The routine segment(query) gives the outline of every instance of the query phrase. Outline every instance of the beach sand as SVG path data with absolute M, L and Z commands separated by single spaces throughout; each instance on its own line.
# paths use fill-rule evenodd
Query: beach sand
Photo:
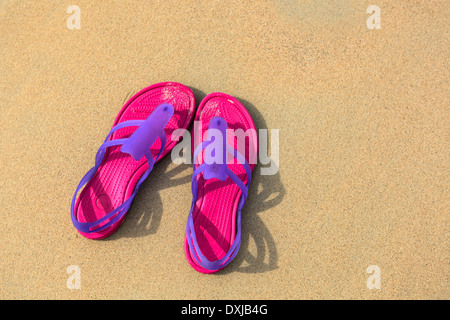
M 0 249 L 0 299 L 449 299 L 448 201 L 449 143 L 449 1 L 388 1 L 384 0 L 294 1 L 153 1 L 146 6 L 140 1 L 32 1 L 6 0 L 0 1 L 0 111 Z M 176 81 L 193 88 L 198 104 L 207 93 L 219 91 L 235 96 L 247 107 L 259 129 L 279 129 L 279 172 L 273 175 L 261 175 L 262 164 L 257 167 L 243 214 L 243 237 L 239 255 L 226 269 L 212 276 L 195 272 L 186 261 L 183 248 L 186 222 L 191 202 L 191 165 L 175 165 L 168 157 L 158 164 L 142 187 L 120 229 L 104 241 L 87 240 L 77 233 L 70 220 L 70 199 L 81 178 L 94 164 L 94 156 L 125 100 L 140 89 L 160 81 Z M 366 9 L 374 3 L 381 8 L 381 29 L 368 29 Z M 81 9 L 81 29 L 67 28 L 68 7 L 75 4 Z M 67 268 L 73 264 L 81 269 L 81 289 L 69 290 Z M 367 268 L 373 265 L 380 267 L 381 289 L 369 289 Z

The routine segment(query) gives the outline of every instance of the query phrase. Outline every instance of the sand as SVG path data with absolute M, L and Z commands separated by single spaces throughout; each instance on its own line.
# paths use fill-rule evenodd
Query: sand
M 136 1 L 32 1 L 6 0 L 0 1 L 0 111 L 0 242 L 1 254 L 0 299 L 449 299 L 448 197 L 449 147 L 449 38 L 448 19 L 450 6 L 447 1 L 388 1 L 384 0 L 296 1 L 152 1 L 148 6 Z M 186 221 L 191 201 L 190 182 L 192 171 L 190 165 L 175 165 L 168 157 L 157 166 L 142 187 L 121 228 L 105 241 L 90 241 L 79 235 L 71 224 L 69 208 L 72 195 L 81 177 L 93 165 L 95 154 L 126 98 L 140 89 L 161 81 L 177 81 L 192 88 L 199 102 L 209 92 L 220 91 L 238 97 L 250 111 L 258 128 L 279 129 L 279 173 L 263 177 L 260 164 L 256 169 L 243 215 L 243 239 L 239 255 L 224 271 L 211 276 L 195 272 L 185 260 L 183 246 Z M 374 3 L 381 8 L 381 30 L 368 30 L 366 9 Z M 66 9 L 75 3 L 81 10 L 81 29 L 68 29 Z M 67 268 L 73 264 L 81 269 L 81 289 L 67 289 Z M 373 264 L 380 268 L 381 289 L 369 289 L 367 268 Z

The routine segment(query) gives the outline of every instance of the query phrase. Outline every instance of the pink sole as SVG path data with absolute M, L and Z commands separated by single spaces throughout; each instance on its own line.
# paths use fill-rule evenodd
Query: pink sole
M 92 222 L 101 218 L 119 206 L 132 194 L 137 183 L 140 178 L 148 168 L 148 164 L 145 158 L 136 162 L 130 155 L 120 152 L 120 146 L 107 148 L 103 161 L 97 172 L 81 192 L 75 207 L 75 212 L 79 222 Z M 157 106 L 163 103 L 170 103 L 174 108 L 174 114 L 164 130 L 167 136 L 167 144 L 160 158 L 168 154 L 178 141 L 173 140 L 172 134 L 175 129 L 187 129 L 191 122 L 194 115 L 195 105 L 195 99 L 191 90 L 185 86 L 175 82 L 163 82 L 148 87 L 135 94 L 124 106 L 119 113 L 112 127 L 124 121 L 133 120 L 145 120 Z M 85 237 L 91 239 L 103 239 L 114 233 L 121 224 L 126 215 L 116 223 L 107 229 L 96 233 L 85 233 L 78 231 Z M 117 131 L 111 136 L 112 140 L 130 137 L 137 127 L 128 127 Z M 160 148 L 159 138 L 150 149 L 155 158 Z
M 204 256 L 211 261 L 216 261 L 224 257 L 234 240 L 237 208 L 242 191 L 229 177 L 224 182 L 217 179 L 204 180 L 201 174 L 198 179 L 198 198 L 193 213 L 194 226 L 198 244 Z M 245 148 L 246 152 L 245 157 L 249 161 L 249 148 L 252 147 L 256 156 L 258 147 L 256 132 L 256 128 L 250 115 L 243 105 L 234 97 L 221 93 L 212 93 L 203 100 L 197 111 L 195 121 L 201 121 L 201 135 L 194 135 L 193 139 L 198 138 L 193 145 L 198 145 L 202 136 L 207 129 L 211 118 L 219 116 L 227 121 L 229 129 L 240 129 L 244 130 L 253 129 L 252 146 L 246 138 Z M 190 252 L 189 247 L 185 238 L 185 252 L 187 260 L 194 269 L 202 273 L 213 273 L 219 270 L 207 270 L 196 264 L 191 255 L 196 253 Z M 247 178 L 244 168 L 237 163 L 228 165 L 234 173 L 247 184 Z M 230 144 L 233 137 L 228 135 L 228 143 Z M 255 165 L 251 164 L 252 171 Z M 235 149 L 237 144 L 235 139 Z

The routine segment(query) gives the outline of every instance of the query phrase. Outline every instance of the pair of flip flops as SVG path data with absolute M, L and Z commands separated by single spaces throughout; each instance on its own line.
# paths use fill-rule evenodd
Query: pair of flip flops
M 123 106 L 116 119 L 110 132 L 96 154 L 94 167 L 83 177 L 76 190 L 71 203 L 71 217 L 74 225 L 81 235 L 90 239 L 103 239 L 115 232 L 122 223 L 140 186 L 150 173 L 154 165 L 170 152 L 180 139 L 181 128 L 187 130 L 195 116 L 196 124 L 192 141 L 192 147 L 194 155 L 192 185 L 193 200 L 187 223 L 185 239 L 185 252 L 187 260 L 194 269 L 203 273 L 213 273 L 222 269 L 233 260 L 239 250 L 241 235 L 241 211 L 247 197 L 253 169 L 256 161 L 252 161 L 251 156 L 257 154 L 258 144 L 255 125 L 250 115 L 243 105 L 234 97 L 221 93 L 213 93 L 205 97 L 195 112 L 196 103 L 194 95 L 188 87 L 174 82 L 165 82 L 150 86 L 138 92 Z M 242 130 L 246 137 L 243 153 L 239 152 L 236 130 Z

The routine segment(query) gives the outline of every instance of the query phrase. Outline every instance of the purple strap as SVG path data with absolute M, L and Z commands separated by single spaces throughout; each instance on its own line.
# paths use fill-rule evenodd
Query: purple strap
M 226 143 L 227 134 L 226 136 L 227 123 L 222 117 L 215 117 L 210 120 L 208 131 L 207 141 L 201 143 L 194 152 L 194 162 L 193 167 L 194 169 L 191 186 L 193 195 L 193 199 L 186 229 L 187 241 L 193 258 L 199 265 L 208 270 L 217 270 L 223 268 L 233 260 L 239 250 L 241 239 L 241 211 L 245 203 L 248 193 L 248 187 L 250 183 L 252 175 L 250 166 L 245 157 L 232 147 Z M 224 182 L 228 176 L 234 182 L 235 182 L 242 192 L 237 209 L 237 230 L 235 239 L 228 251 L 222 259 L 215 261 L 208 260 L 202 253 L 197 241 L 193 219 L 193 212 L 198 196 L 198 191 L 197 176 L 202 173 L 205 180 L 216 178 Z M 226 157 L 227 152 L 233 155 L 243 166 L 246 172 L 248 180 L 247 185 L 227 166 Z M 198 156 L 205 149 L 205 163 L 201 164 L 196 168 L 196 164 Z M 213 144 L 215 146 L 209 154 L 207 149 Z M 208 162 L 208 157 L 214 158 L 212 162 Z M 219 132 L 222 134 L 221 141 L 216 140 L 220 137 Z M 210 132 L 211 128 L 214 131 Z
M 129 209 L 134 198 L 141 184 L 148 176 L 153 168 L 154 162 L 158 160 L 166 144 L 166 136 L 164 129 L 174 112 L 173 106 L 169 104 L 161 104 L 150 114 L 146 120 L 132 120 L 122 122 L 112 128 L 96 155 L 95 160 L 95 166 L 88 171 L 79 184 L 72 199 L 71 208 L 71 216 L 74 226 L 80 231 L 86 233 L 99 232 L 108 228 L 120 220 L 126 213 Z M 76 197 L 78 193 L 90 180 L 94 176 L 103 160 L 107 147 L 122 145 L 120 150 L 131 155 L 137 162 L 145 156 L 148 162 L 149 167 L 136 184 L 134 191 L 124 203 L 103 217 L 93 222 L 79 222 L 76 217 L 75 212 L 75 207 Z M 118 130 L 124 128 L 133 126 L 139 127 L 135 131 L 129 138 L 110 140 L 111 135 Z M 161 142 L 161 146 L 158 155 L 154 159 L 150 149 L 159 136 Z

